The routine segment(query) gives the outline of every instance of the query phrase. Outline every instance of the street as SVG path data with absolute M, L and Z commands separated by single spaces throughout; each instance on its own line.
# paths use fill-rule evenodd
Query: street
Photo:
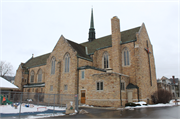
M 50 117 L 53 118 L 160 118 L 165 119 L 163 118 L 172 119 L 179 119 L 180 117 L 180 106 L 175 106 L 171 107 L 162 107 L 142 108 L 131 110 L 126 109 L 124 110 L 113 110 L 101 109 L 85 108 L 81 108 L 79 109 L 83 109 L 89 112 L 89 114 L 84 114 L 68 115 L 56 117 Z

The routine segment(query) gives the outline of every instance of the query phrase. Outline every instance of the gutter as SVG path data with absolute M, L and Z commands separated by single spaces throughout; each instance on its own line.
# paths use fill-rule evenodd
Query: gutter
M 93 60 L 92 59 L 88 59 L 80 56 L 78 55 L 77 54 L 77 58 L 80 58 L 86 60 L 93 62 Z

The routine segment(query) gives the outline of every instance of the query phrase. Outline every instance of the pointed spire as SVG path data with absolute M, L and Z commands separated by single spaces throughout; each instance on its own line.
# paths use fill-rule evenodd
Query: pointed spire
M 93 15 L 93 9 L 92 7 L 91 13 L 91 17 L 90 28 L 94 28 L 94 24 Z
M 94 40 L 95 38 L 95 31 L 94 26 L 93 13 L 93 9 L 92 7 L 91 14 L 91 19 L 90 23 L 89 36 L 89 40 L 88 38 L 89 42 L 90 42 Z

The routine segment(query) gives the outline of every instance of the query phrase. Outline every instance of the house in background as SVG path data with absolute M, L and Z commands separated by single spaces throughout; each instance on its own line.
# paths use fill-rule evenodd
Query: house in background
M 179 97 L 180 97 L 180 79 L 178 78 L 174 78 L 173 80 L 173 77 L 168 80 L 170 80 L 172 85 L 174 85 L 175 89 L 176 96 Z
M 179 97 L 179 79 L 177 78 L 175 78 L 175 85 L 173 79 L 172 78 L 168 79 L 167 77 L 163 76 L 162 78 L 157 80 L 157 88 L 160 89 L 164 89 L 169 91 L 169 93 L 170 91 L 174 99 L 175 96 Z M 175 94 L 176 92 L 176 96 Z
M 124 106 L 128 102 L 147 101 L 145 102 L 151 103 L 151 95 L 157 90 L 157 86 L 153 48 L 151 43 L 144 23 L 140 26 L 123 31 L 120 30 L 120 21 L 118 17 L 114 16 L 111 20 L 111 34 L 98 38 L 95 37 L 95 31 L 93 15 L 93 9 L 91 12 L 91 17 L 89 33 L 89 38 L 83 40 L 86 42 L 79 44 L 70 40 L 69 40 L 62 35 L 53 49 L 52 52 L 36 57 L 32 56 L 27 62 L 20 64 L 16 72 L 15 83 L 23 92 L 35 92 L 51 94 L 79 94 L 79 102 L 84 103 L 89 105 L 102 106 L 111 106 L 115 107 Z M 45 95 L 44 100 L 48 102 Z

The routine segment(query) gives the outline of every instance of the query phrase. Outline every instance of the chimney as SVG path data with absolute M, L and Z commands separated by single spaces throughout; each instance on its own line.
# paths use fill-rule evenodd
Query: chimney
M 175 85 L 175 76 L 172 76 L 173 82 Z
M 34 58 L 34 54 L 32 54 L 32 58 Z
M 112 37 L 112 56 L 113 62 L 112 60 L 113 66 L 113 72 L 121 73 L 121 65 L 122 67 L 121 59 L 120 44 L 121 39 L 120 26 L 120 22 L 117 16 L 115 16 L 111 19 L 111 23 Z

